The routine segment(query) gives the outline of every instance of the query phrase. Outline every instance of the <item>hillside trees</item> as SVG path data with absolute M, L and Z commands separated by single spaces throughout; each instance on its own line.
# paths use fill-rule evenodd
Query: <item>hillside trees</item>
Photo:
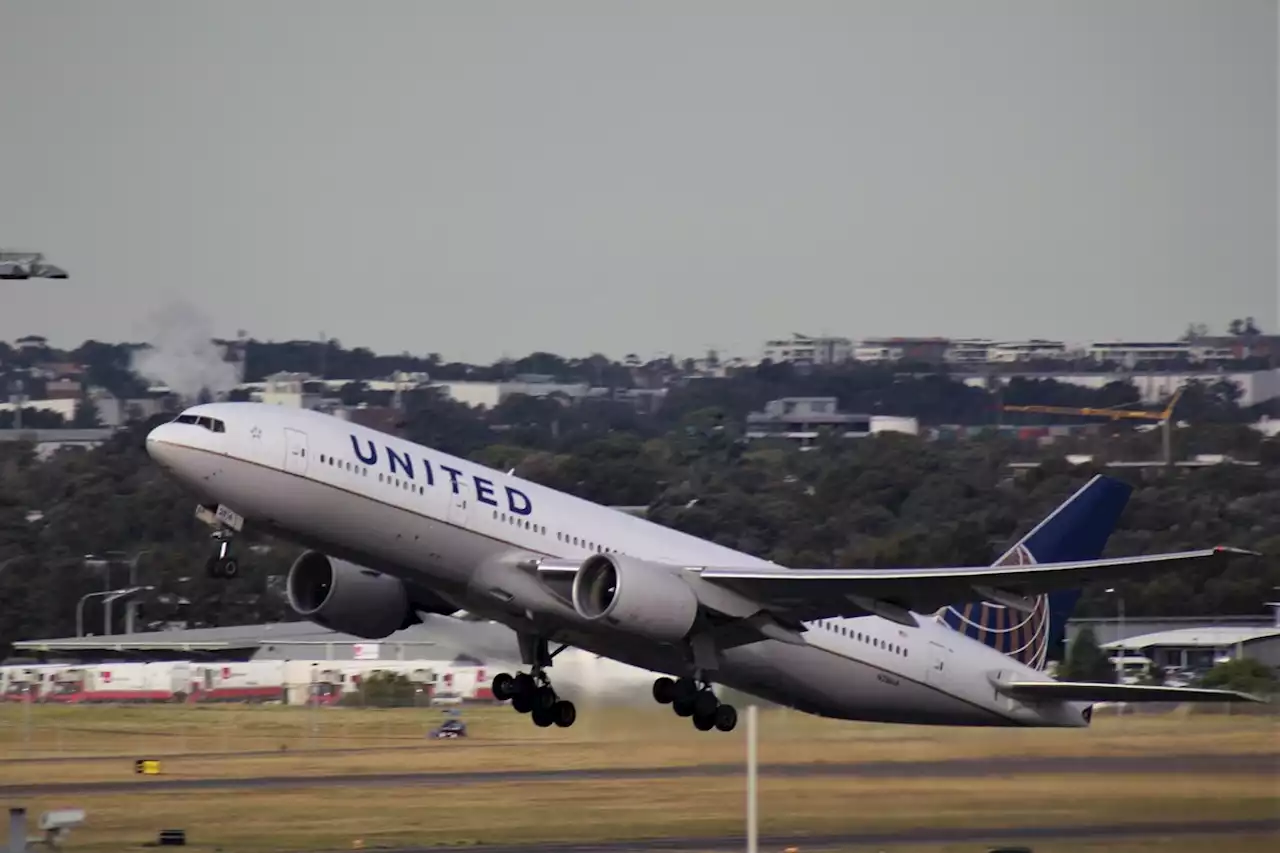
M 480 412 L 426 393 L 409 404 L 407 432 L 417 440 L 570 493 L 611 505 L 648 505 L 652 520 L 786 565 L 890 567 L 988 563 L 1098 470 L 1049 459 L 1062 452 L 991 435 L 953 443 L 899 434 L 824 441 L 805 453 L 776 442 L 745 442 L 726 404 L 700 406 L 662 430 L 583 425 L 581 411 L 564 408 L 561 433 L 494 429 Z M 192 517 L 196 498 L 154 466 L 141 446 L 148 424 L 138 424 L 93 451 L 67 450 L 39 461 L 23 443 L 0 443 L 0 650 L 14 639 L 72 635 L 79 596 L 104 588 L 105 578 L 85 568 L 84 555 L 110 551 L 145 552 L 139 567 L 168 599 L 148 601 L 143 622 L 183 621 L 195 625 L 223 625 L 288 617 L 278 581 L 300 549 L 284 541 L 251 541 L 242 561 L 243 576 L 228 584 L 204 579 L 209 530 Z M 1202 469 L 1114 473 L 1135 483 L 1135 494 L 1107 550 L 1112 554 L 1131 554 L 1228 544 L 1261 550 L 1267 557 L 1237 560 L 1221 573 L 1175 572 L 1119 585 L 1131 616 L 1262 612 L 1280 580 L 1280 467 L 1272 441 L 1256 441 L 1260 457 L 1271 460 L 1256 468 L 1221 466 Z M 1110 615 L 1116 605 L 1098 588 L 1086 586 L 1077 612 Z M 1212 449 L 1234 426 L 1190 427 L 1185 439 Z M 86 629 L 101 634 L 101 606 L 86 607 Z M 1041 468 L 1013 474 L 1007 464 L 1013 460 L 1047 460 Z

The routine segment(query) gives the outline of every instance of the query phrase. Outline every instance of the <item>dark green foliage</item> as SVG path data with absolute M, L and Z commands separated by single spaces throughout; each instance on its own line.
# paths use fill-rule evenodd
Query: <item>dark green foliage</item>
M 1060 667 L 1058 673 L 1058 679 L 1065 681 L 1077 681 L 1097 683 L 1114 683 L 1116 679 L 1115 667 L 1109 660 L 1107 654 L 1097 643 L 1095 635 L 1091 628 L 1084 627 L 1069 646 L 1067 657 Z
M 1265 697 L 1275 695 L 1279 686 L 1275 671 L 1266 665 L 1254 659 L 1244 657 L 1217 664 L 1199 680 L 1202 687 L 1239 691 Z
M 918 414 L 925 419 L 993 423 L 997 416 L 987 395 L 943 377 L 901 376 L 886 368 L 854 367 L 803 373 L 784 365 L 764 365 L 731 379 L 678 384 L 657 416 L 640 416 L 627 405 L 600 399 L 573 406 L 556 400 L 510 397 L 491 412 L 474 410 L 432 391 L 406 392 L 404 436 L 606 505 L 649 505 L 652 520 L 786 565 L 891 567 L 987 563 L 1101 468 L 1067 464 L 1061 454 L 1079 452 L 1133 459 L 1159 455 L 1157 432 L 1070 439 L 1046 448 L 995 433 L 949 442 L 890 433 L 862 439 L 829 438 L 805 453 L 778 442 L 743 442 L 743 415 L 772 397 L 807 393 L 836 394 L 844 409 Z M 229 584 L 204 579 L 209 530 L 194 519 L 195 496 L 167 477 L 147 458 L 141 443 L 149 424 L 138 424 L 92 452 L 66 451 L 40 463 L 22 443 L 0 443 L 0 564 L 18 557 L 0 571 L 0 656 L 14 639 L 72 635 L 79 596 L 103 588 L 107 579 L 82 567 L 83 555 L 108 551 L 147 552 L 140 562 L 141 582 L 157 585 L 168 599 L 147 602 L 146 620 L 222 625 L 291 618 L 278 584 L 299 548 L 274 540 L 242 542 L 242 576 Z M 1228 544 L 1261 550 L 1266 558 L 1238 560 L 1218 575 L 1182 571 L 1121 585 L 1129 615 L 1260 614 L 1280 579 L 1280 443 L 1234 423 L 1198 424 L 1175 432 L 1175 449 L 1179 454 L 1227 452 L 1262 461 L 1262 466 L 1120 472 L 1137 490 L 1107 552 L 1131 554 Z M 494 367 L 498 374 L 537 370 L 567 378 L 594 373 L 618 379 L 616 364 L 539 356 L 526 365 Z M 414 366 L 410 357 L 387 359 L 330 347 L 332 373 Z M 1104 585 L 1084 589 L 1078 613 L 1112 615 L 1115 604 L 1100 593 Z M 86 608 L 86 630 L 101 634 L 102 607 L 91 601 Z M 296 369 L 318 353 L 318 344 L 298 344 Z M 1013 474 L 1010 461 L 1043 460 L 1039 469 Z M 1059 390 L 1023 391 L 1037 402 L 1054 402 Z M 353 386 L 342 393 L 355 402 L 362 392 Z M 1108 386 L 1120 401 L 1126 391 Z M 645 367 L 660 374 L 662 362 Z
M 400 707 L 412 707 L 418 704 L 426 704 L 429 697 L 419 696 L 417 686 L 402 674 L 382 671 L 376 671 L 363 678 L 358 689 L 341 697 L 340 704 L 362 707 L 377 707 L 381 708 Z

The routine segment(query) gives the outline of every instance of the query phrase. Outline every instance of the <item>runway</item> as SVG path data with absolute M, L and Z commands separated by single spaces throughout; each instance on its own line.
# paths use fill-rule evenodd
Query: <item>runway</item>
M 940 828 L 890 832 L 763 836 L 759 838 L 759 848 L 777 850 L 792 846 L 808 851 L 860 845 L 878 845 L 974 842 L 980 841 L 1020 843 L 1039 841 L 1181 836 L 1191 834 L 1223 836 L 1280 831 L 1280 818 L 1255 820 L 1140 823 L 1083 826 L 1074 825 L 1015 828 Z M 582 844 L 542 843 L 511 845 L 466 845 L 467 853 L 649 853 L 685 851 L 704 853 L 715 851 L 742 851 L 745 847 L 745 838 L 741 836 L 698 837 L 612 841 Z M 380 848 L 378 853 L 438 853 L 445 848 L 434 846 L 417 848 Z
M 214 778 L 144 777 L 129 775 L 126 779 L 0 786 L 0 797 L 127 792 L 141 789 L 178 791 L 208 789 L 262 790 L 392 785 L 424 787 L 526 782 L 726 777 L 743 775 L 743 763 L 685 766 L 546 770 L 500 770 L 437 772 L 419 772 Z M 978 779 L 996 776 L 1038 774 L 1164 773 L 1275 774 L 1280 770 L 1280 753 L 1200 754 L 1153 756 L 996 757 L 934 761 L 892 761 L 786 764 L 762 764 L 757 770 L 762 777 L 783 778 L 823 777 L 877 778 L 945 777 Z

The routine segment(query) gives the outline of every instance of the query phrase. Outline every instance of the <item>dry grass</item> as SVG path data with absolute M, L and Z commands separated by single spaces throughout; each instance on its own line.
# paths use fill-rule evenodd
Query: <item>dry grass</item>
M 1275 833 L 1231 835 L 1227 841 L 1204 835 L 1176 836 L 1097 841 L 1082 841 L 1078 840 L 1048 841 L 1036 840 L 1030 845 L 1036 853 L 1203 853 L 1215 850 L 1224 853 L 1273 853 L 1278 845 Z M 960 843 L 940 845 L 878 845 L 872 846 L 821 848 L 802 843 L 797 847 L 803 853 L 911 853 L 982 853 L 996 844 L 969 841 Z
M 424 741 L 425 731 L 442 719 L 438 710 L 309 710 L 280 707 L 20 708 L 0 708 L 0 757 L 59 756 L 56 761 L 0 761 L 0 784 L 121 779 L 149 782 L 132 774 L 132 758 L 191 752 L 207 754 L 164 759 L 166 776 L 223 778 L 351 773 L 685 765 L 741 762 L 742 734 L 700 733 L 665 709 L 582 709 L 575 728 L 540 730 L 508 708 L 468 710 L 473 737 L 465 741 Z M 744 793 L 740 777 L 711 778 L 566 781 L 425 787 L 401 786 L 251 790 L 217 789 L 35 798 L 23 804 L 33 812 L 68 806 L 86 808 L 90 823 L 72 836 L 72 847 L 91 853 L 125 850 L 153 839 L 160 828 L 186 828 L 195 851 L 232 850 L 242 853 L 350 848 L 356 838 L 368 847 L 399 845 L 734 834 L 742 829 Z M 1256 775 L 1061 775 L 972 779 L 819 777 L 761 780 L 761 831 L 769 835 L 794 833 L 803 852 L 803 833 L 874 832 L 929 827 L 1004 827 L 1280 817 L 1275 778 Z M 1240 754 L 1276 751 L 1280 729 L 1275 717 L 1183 714 L 1097 718 L 1091 730 L 944 729 L 835 722 L 779 710 L 761 713 L 761 762 L 923 760 L 1004 755 L 1042 756 L 1199 753 Z M 1212 849 L 1240 853 L 1274 849 L 1275 838 L 1232 837 L 1226 842 L 1203 836 L 1177 842 L 1034 842 L 1036 853 L 1179 853 Z M 973 853 L 991 845 L 881 845 L 889 853 Z M 280 747 L 290 749 L 275 755 L 208 754 Z M 91 759 L 115 754 L 127 760 Z
M 701 733 L 666 709 L 582 709 L 578 725 L 570 729 L 537 729 L 524 717 L 502 707 L 466 711 L 472 737 L 456 741 L 426 741 L 424 733 L 442 719 L 438 710 L 316 710 L 277 707 L 34 708 L 28 725 L 11 705 L 0 719 L 0 756 L 60 757 L 61 761 L 0 761 L 0 785 L 132 778 L 132 758 L 162 758 L 166 777 L 221 778 L 359 773 L 679 766 L 741 762 L 743 755 L 742 734 Z M 1178 753 L 1243 754 L 1277 750 L 1280 725 L 1273 717 L 1169 714 L 1159 716 L 1099 717 L 1088 730 L 953 729 L 867 724 L 822 720 L 794 712 L 772 711 L 760 714 L 760 761 L 770 763 L 939 760 L 991 756 L 1164 755 Z M 101 755 L 124 756 L 118 760 L 84 760 Z M 269 755 L 243 754 L 255 750 L 271 750 Z
M 357 838 L 367 846 L 716 835 L 741 832 L 744 793 L 740 779 L 693 779 L 682 781 L 643 780 L 474 785 L 426 789 L 407 787 L 253 791 L 151 792 L 143 799 L 128 795 L 76 797 L 74 803 L 35 800 L 27 804 L 33 812 L 69 804 L 87 809 L 90 821 L 71 841 L 78 851 L 119 851 L 152 839 L 160 828 L 181 827 L 199 851 L 215 847 L 243 852 L 350 848 Z M 1027 776 L 1001 779 L 817 779 L 761 780 L 761 833 L 771 835 L 793 834 L 802 850 L 804 833 L 905 831 L 923 827 L 1000 827 L 1265 818 L 1280 816 L 1274 784 L 1251 777 L 1112 776 L 1083 785 L 1079 776 Z M 1242 853 L 1242 847 L 1201 838 L 1201 844 Z M 1074 842 L 1059 849 L 1081 850 Z

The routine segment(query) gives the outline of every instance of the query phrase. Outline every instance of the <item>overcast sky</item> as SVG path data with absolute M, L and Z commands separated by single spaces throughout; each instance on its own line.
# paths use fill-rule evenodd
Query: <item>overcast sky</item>
M 1269 331 L 1277 325 L 1277 13 L 1275 0 L 963 0 L 648 2 L 169 2 L 163 0 L 0 0 L 0 246 L 39 249 L 74 273 L 70 282 L 0 282 L 0 339 L 40 332 L 61 345 L 153 335 L 149 314 L 178 299 L 197 306 L 220 336 L 244 329 L 259 339 L 338 337 L 344 344 L 481 361 L 543 349 L 570 355 L 721 351 L 756 356 L 765 338 L 790 333 L 1085 338 L 1174 338 L 1193 320 L 1221 329 L 1230 318 L 1253 314 Z

